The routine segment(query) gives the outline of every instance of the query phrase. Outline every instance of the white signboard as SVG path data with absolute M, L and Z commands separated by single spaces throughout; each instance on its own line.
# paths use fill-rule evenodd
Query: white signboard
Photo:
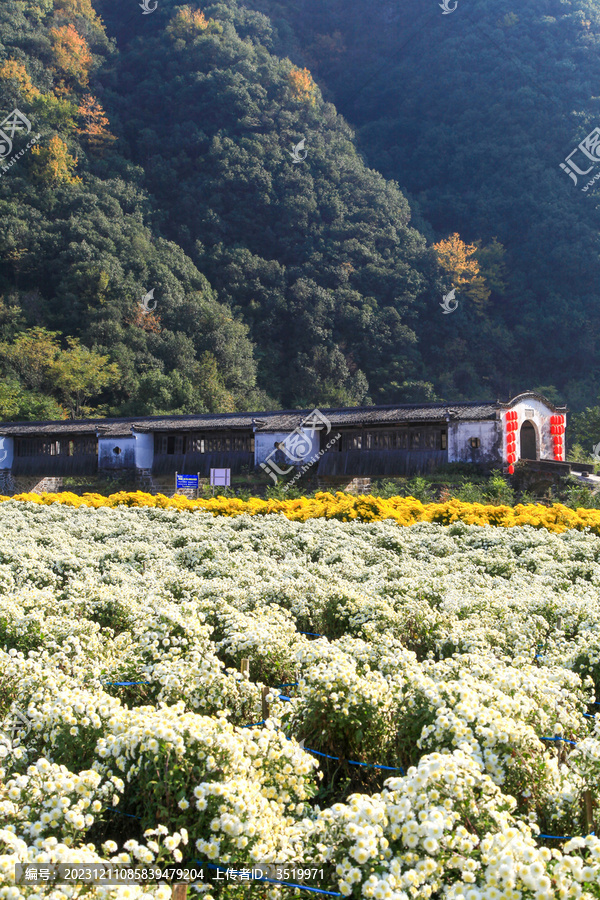
M 210 468 L 210 485 L 217 486 L 230 486 L 231 482 L 231 469 L 222 469 Z

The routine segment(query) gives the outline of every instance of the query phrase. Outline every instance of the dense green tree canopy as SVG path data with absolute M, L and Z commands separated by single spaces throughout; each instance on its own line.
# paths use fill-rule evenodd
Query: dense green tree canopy
M 597 302 L 600 218 L 594 192 L 574 185 L 558 165 L 597 124 L 600 27 L 600 0 L 523 0 L 514 10 L 487 0 L 460 1 L 452 16 L 413 0 L 400 5 L 292 0 L 284 5 L 269 0 L 161 1 L 153 15 L 143 15 L 138 5 L 96 0 L 3 0 L 0 10 L 0 107 L 5 118 L 16 107 L 31 121 L 31 135 L 22 126 L 0 167 L 0 365 L 3 376 L 0 416 L 115 414 L 206 411 L 506 396 L 540 383 L 576 409 L 595 403 L 600 391 Z M 40 342 L 31 359 L 46 351 L 50 333 L 55 346 L 54 377 L 35 384 L 36 370 L 17 364 L 24 340 Z M 459 308 L 445 316 L 439 303 L 453 287 Z M 151 291 L 154 309 L 141 305 Z

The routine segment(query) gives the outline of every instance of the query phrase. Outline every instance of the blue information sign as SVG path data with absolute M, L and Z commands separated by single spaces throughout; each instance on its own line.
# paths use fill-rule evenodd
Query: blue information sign
M 176 489 L 198 489 L 199 486 L 198 481 L 198 476 L 186 475 L 181 475 L 177 474 L 176 479 Z

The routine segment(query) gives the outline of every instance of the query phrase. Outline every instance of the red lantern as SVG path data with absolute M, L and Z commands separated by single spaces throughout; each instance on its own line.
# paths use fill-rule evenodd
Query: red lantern
M 551 415 L 550 421 L 551 425 L 555 425 L 559 424 L 559 418 L 557 415 L 553 415 L 552 417 Z
M 514 467 L 512 464 L 508 466 L 508 472 L 510 475 L 514 474 Z

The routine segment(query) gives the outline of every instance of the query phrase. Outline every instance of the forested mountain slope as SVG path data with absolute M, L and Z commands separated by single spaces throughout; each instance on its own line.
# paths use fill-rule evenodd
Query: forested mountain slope
M 458 312 L 441 325 L 432 309 L 423 309 L 418 325 L 437 324 L 429 333 L 432 343 L 423 343 L 424 330 L 417 326 L 422 354 L 437 387 L 446 393 L 474 391 L 486 373 L 495 388 L 517 389 L 523 385 L 554 385 L 574 409 L 597 399 L 600 390 L 598 285 L 600 277 L 598 185 L 582 190 L 599 168 L 578 150 L 573 160 L 582 171 L 593 170 L 575 184 L 559 165 L 600 122 L 600 3 L 596 0 L 521 0 L 500 4 L 491 0 L 450 0 L 446 15 L 435 0 L 405 0 L 401 4 L 371 0 L 349 3 L 296 0 L 284 3 L 256 0 L 252 4 L 271 15 L 280 35 L 279 52 L 292 53 L 326 87 L 338 110 L 356 127 L 360 150 L 386 178 L 393 178 L 433 228 L 433 240 L 457 231 L 465 241 L 491 242 L 495 236 L 506 250 L 501 280 L 490 278 L 491 296 L 481 309 L 482 332 L 476 336 Z
M 435 3 L 317 2 L 313 0 L 224 0 L 215 4 L 161 0 L 149 15 L 133 0 L 3 0 L 0 10 L 0 106 L 5 116 L 17 107 L 41 138 L 0 176 L 0 418 L 24 418 L 61 414 L 182 412 L 420 400 L 504 395 L 528 386 L 544 386 L 576 407 L 598 396 L 596 285 L 599 219 L 593 187 L 585 194 L 558 168 L 561 161 L 594 126 L 599 3 L 526 1 L 513 11 L 486 0 L 460 1 L 450 16 Z M 439 301 L 454 286 L 459 308 L 444 316 Z M 14 138 L 14 153 L 26 147 L 31 136 L 21 132 Z M 152 298 L 149 313 L 139 303 L 152 290 Z

